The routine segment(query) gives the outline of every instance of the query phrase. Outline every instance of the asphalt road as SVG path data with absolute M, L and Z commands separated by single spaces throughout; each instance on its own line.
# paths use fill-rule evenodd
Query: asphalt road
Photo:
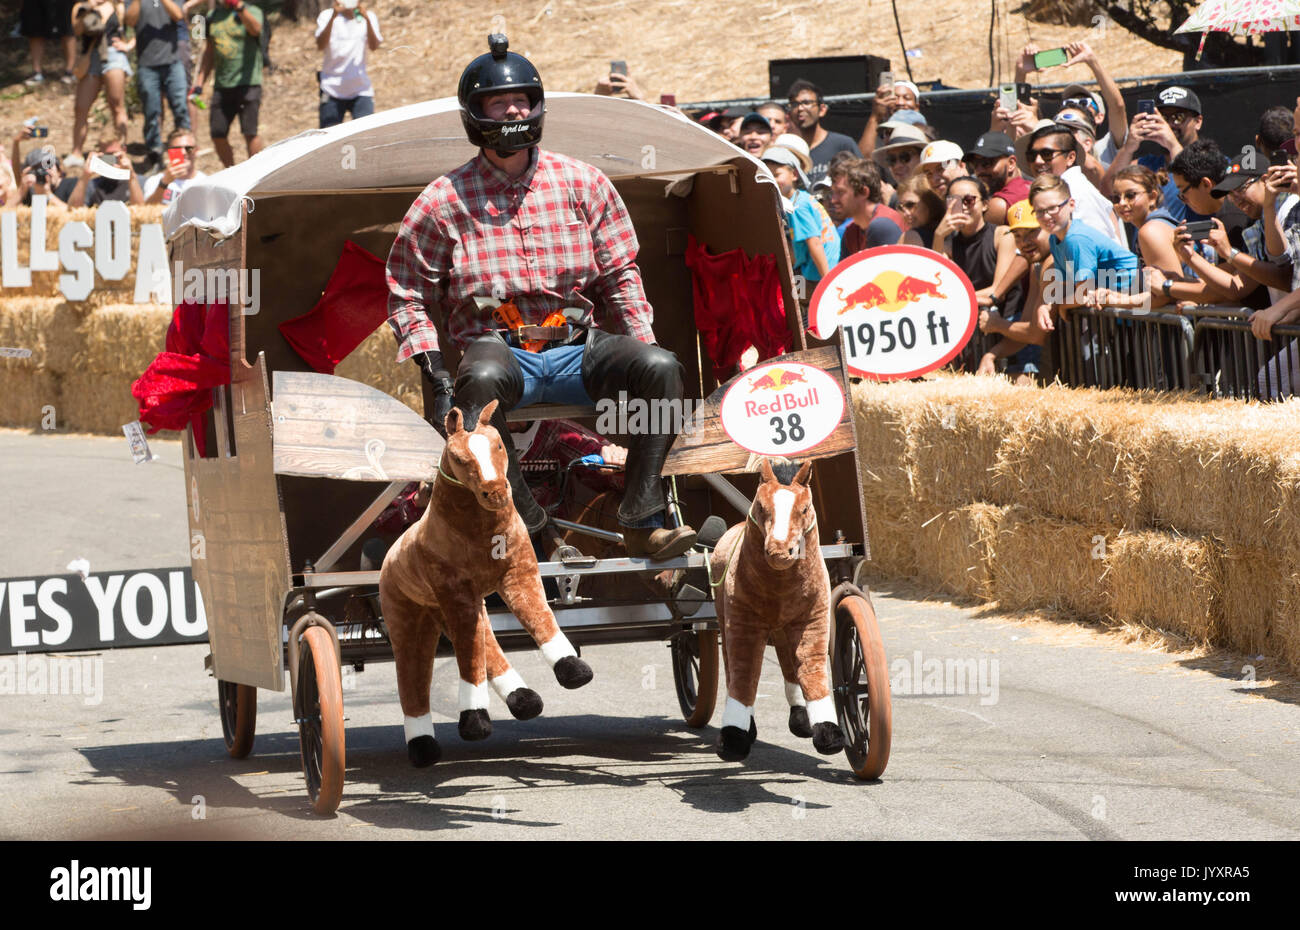
M 0 694 L 0 837 L 627 839 L 1300 839 L 1300 795 L 1294 764 L 1300 741 L 1300 694 L 1292 682 L 1243 683 L 1241 656 L 1165 654 L 1124 645 L 1109 635 L 877 591 L 874 596 L 894 674 L 892 757 L 881 781 L 857 782 L 843 756 L 822 757 L 786 730 L 779 670 L 769 654 L 757 707 L 759 740 L 746 763 L 724 763 L 713 752 L 720 714 L 702 731 L 688 730 L 678 716 L 667 647 L 658 643 L 584 649 L 597 677 L 584 690 L 563 691 L 534 652 L 513 654 L 515 665 L 547 702 L 542 718 L 516 723 L 493 697 L 494 734 L 482 743 L 462 743 L 455 731 L 455 666 L 441 658 L 434 674 L 434 719 L 445 756 L 431 769 L 415 770 L 406 762 L 392 664 L 378 663 L 345 678 L 347 784 L 337 817 L 322 819 L 308 809 L 288 695 L 261 691 L 254 755 L 237 762 L 225 756 L 213 682 L 203 670 L 204 644 L 85 653 L 98 695 Z M 86 557 L 96 569 L 182 566 L 188 556 L 177 444 L 154 443 L 162 462 L 133 466 L 124 440 L 0 432 L 7 518 L 0 523 L 0 576 L 63 572 L 69 558 Z M 922 694 L 932 660 L 959 660 L 976 671 L 975 679 Z

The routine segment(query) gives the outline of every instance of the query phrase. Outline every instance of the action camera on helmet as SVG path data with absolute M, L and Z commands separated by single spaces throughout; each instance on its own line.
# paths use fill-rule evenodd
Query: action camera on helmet
M 490 51 L 477 57 L 467 66 L 460 79 L 458 89 L 459 108 L 468 139 L 473 145 L 494 150 L 503 155 L 533 147 L 540 143 L 545 113 L 544 92 L 541 78 L 535 67 L 524 57 L 508 50 L 508 40 L 503 34 L 494 34 L 488 38 Z M 500 121 L 487 119 L 482 108 L 482 101 L 485 96 L 511 91 L 523 92 L 528 96 L 530 111 L 524 119 Z

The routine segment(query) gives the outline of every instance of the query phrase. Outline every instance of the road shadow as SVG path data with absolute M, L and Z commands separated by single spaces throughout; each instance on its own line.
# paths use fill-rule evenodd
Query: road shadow
M 444 755 L 436 765 L 418 770 L 409 764 L 399 726 L 349 727 L 346 732 L 346 776 L 341 811 L 375 827 L 436 832 L 493 823 L 540 828 L 563 826 L 555 822 L 522 819 L 511 799 L 532 788 L 636 788 L 662 784 L 679 793 L 683 802 L 708 813 L 737 813 L 765 803 L 814 810 L 826 805 L 807 803 L 796 789 L 785 795 L 774 786 L 805 784 L 808 779 L 838 784 L 856 782 L 842 754 L 825 757 L 764 742 L 761 734 L 746 763 L 724 763 L 715 755 L 716 727 L 692 732 L 677 718 L 615 717 L 586 714 L 525 721 L 495 720 L 490 739 L 470 744 L 459 739 L 454 724 L 439 722 L 435 729 Z M 273 826 L 236 826 L 239 815 L 225 820 L 229 812 L 273 813 L 308 822 L 322 819 L 309 808 L 296 732 L 258 734 L 252 755 L 242 760 L 231 759 L 219 738 L 85 747 L 79 750 L 94 771 L 71 784 L 146 787 L 167 791 L 181 807 L 192 808 L 198 795 L 209 812 L 222 811 L 224 827 L 212 829 L 207 838 L 235 838 L 232 830 L 246 838 L 273 835 Z M 298 790 L 257 791 L 255 778 L 270 775 L 279 785 L 291 777 Z M 176 832 L 198 839 L 198 832 L 178 827 Z M 639 767 L 657 767 L 660 771 L 627 771 Z

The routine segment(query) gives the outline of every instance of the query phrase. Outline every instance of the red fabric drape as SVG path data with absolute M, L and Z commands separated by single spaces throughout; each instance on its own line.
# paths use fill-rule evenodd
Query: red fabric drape
M 328 374 L 387 319 L 388 292 L 384 261 L 351 241 L 347 241 L 322 297 L 308 313 L 280 324 L 279 330 L 295 350 L 315 371 Z
M 740 248 L 713 256 L 693 236 L 689 236 L 685 261 L 692 274 L 695 323 L 703 338 L 705 349 L 714 366 L 714 376 L 722 381 L 732 373 L 745 349 L 753 344 L 762 359 L 785 353 L 791 343 L 775 259 L 769 255 L 758 255 L 751 259 Z
M 206 453 L 206 431 L 203 424 L 203 413 L 212 406 L 211 388 L 230 382 L 228 305 L 224 303 L 205 305 L 187 302 L 176 307 L 165 341 L 165 351 L 159 354 L 132 386 L 132 394 L 137 401 L 141 421 L 149 425 L 148 433 L 153 434 L 162 429 L 183 430 L 186 424 L 193 424 L 196 447 L 201 455 Z

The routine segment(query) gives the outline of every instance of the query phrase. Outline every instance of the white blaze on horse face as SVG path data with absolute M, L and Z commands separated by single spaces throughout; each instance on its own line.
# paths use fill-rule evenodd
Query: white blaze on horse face
M 478 461 L 482 474 L 483 480 L 488 481 L 494 480 L 497 476 L 491 456 L 491 445 L 488 437 L 480 433 L 473 433 L 468 438 L 467 443 L 470 451 Z
M 784 489 L 779 489 L 774 492 L 772 505 L 773 509 L 773 522 L 771 534 L 774 539 L 779 542 L 784 542 L 789 535 L 792 510 L 797 495 L 792 491 Z

